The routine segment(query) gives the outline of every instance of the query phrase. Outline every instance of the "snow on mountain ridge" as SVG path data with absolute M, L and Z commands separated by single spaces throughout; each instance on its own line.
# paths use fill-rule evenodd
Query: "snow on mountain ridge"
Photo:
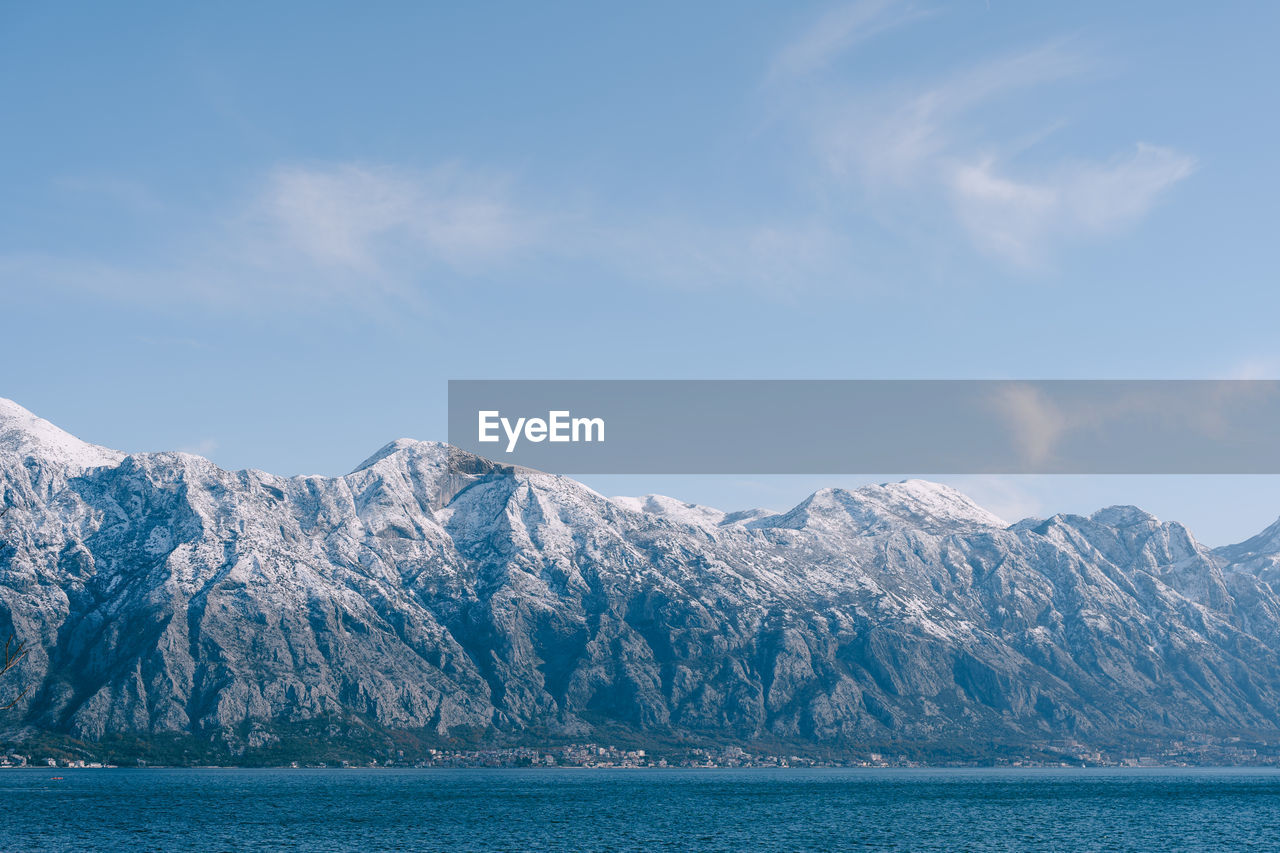
M 972 523 L 982 526 L 1006 528 L 1009 523 L 981 506 L 960 491 L 947 485 L 920 479 L 909 479 L 895 483 L 864 487 L 856 491 L 857 494 L 873 495 L 884 500 L 886 504 L 893 504 L 916 513 L 938 519 Z
M 657 494 L 650 494 L 639 497 L 628 497 L 624 496 L 610 497 L 610 501 L 629 510 L 664 517 L 677 522 L 697 526 L 719 526 L 724 520 L 727 513 L 711 507 L 681 501 L 675 498 Z
M 423 441 L 407 438 L 398 438 L 386 444 L 355 467 L 350 473 L 355 473 L 371 467 L 380 461 L 397 453 L 406 451 L 425 450 L 429 452 L 441 448 L 448 449 L 446 444 L 438 442 Z
M 32 413 L 12 400 L 0 397 L 0 447 L 18 457 L 36 457 L 56 462 L 66 467 L 69 473 L 77 473 L 91 468 L 116 466 L 127 455 L 122 452 L 85 442 Z
M 986 510 L 954 488 L 924 480 L 912 479 L 894 483 L 866 486 L 853 491 L 837 488 L 823 488 L 786 513 L 749 522 L 747 527 L 843 530 L 852 527 L 863 532 L 877 532 L 893 527 L 910 526 L 935 532 L 950 529 L 986 528 L 1001 529 L 1009 527 L 1007 522 Z
M 896 524 L 917 525 L 936 530 L 951 526 L 1007 529 L 1008 522 L 985 509 L 963 493 L 946 485 L 917 478 L 898 482 L 866 486 L 853 490 L 822 488 L 790 510 L 780 513 L 756 509 L 730 512 L 661 495 L 610 498 L 611 503 L 629 510 L 662 516 L 680 523 L 707 526 L 735 525 L 752 528 L 801 527 L 818 522 L 848 526 L 850 519 L 874 529 Z M 128 454 L 82 441 L 10 400 L 0 397 L 0 448 L 19 457 L 36 456 L 56 463 L 75 473 L 95 467 L 117 466 Z M 439 475 L 456 474 L 452 450 L 447 443 L 400 438 L 386 444 L 346 474 L 346 478 L 370 470 L 391 456 L 415 460 L 405 473 L 422 474 L 427 468 L 438 469 Z M 1113 506 L 1100 509 L 1088 517 L 1096 523 L 1119 526 L 1161 522 L 1145 511 L 1133 506 Z M 1217 550 L 1221 553 L 1260 549 L 1264 543 L 1272 551 L 1280 552 L 1280 520 L 1266 531 L 1242 543 Z M 452 478 L 457 481 L 434 499 L 450 496 L 479 474 L 472 472 Z M 481 468 L 496 464 L 462 453 L 462 457 Z M 569 480 L 585 490 L 589 487 Z
M 1258 534 L 1242 542 L 1224 546 L 1216 550 L 1222 553 L 1257 554 L 1280 554 L 1280 519 L 1278 519 Z
M 1136 525 L 1161 524 L 1160 520 L 1155 516 L 1138 507 L 1130 505 L 1112 505 L 1098 510 L 1089 516 L 1090 520 L 1096 523 L 1117 527 L 1124 527 Z
M 1214 557 L 1235 571 L 1245 571 L 1253 574 L 1276 587 L 1280 587 L 1280 518 L 1260 533 L 1242 542 L 1217 548 L 1212 552 Z
M 846 506 L 861 505 L 852 515 L 876 517 L 882 524 L 893 518 L 899 523 L 922 522 L 934 527 L 956 524 L 964 526 L 1005 527 L 1006 523 L 951 487 L 922 480 L 909 480 L 897 483 L 863 487 L 857 490 L 822 489 L 788 512 L 780 514 L 758 509 L 731 512 L 653 494 L 638 498 L 616 497 L 611 503 L 629 510 L 664 517 L 671 521 L 701 527 L 734 526 L 757 527 L 791 526 L 798 512 L 806 517 L 850 515 Z M 93 468 L 118 465 L 128 454 L 82 441 L 9 400 L 0 397 L 0 446 L 20 456 L 37 456 L 66 468 L 70 474 Z M 419 495 L 437 510 L 494 464 L 466 454 L 464 466 L 476 470 L 454 471 L 459 465 L 447 443 L 400 438 L 386 444 L 355 467 L 346 477 L 367 476 L 390 460 L 397 460 L 400 476 L 425 479 L 437 484 L 431 495 Z M 549 480 L 541 484 L 553 490 L 563 490 L 565 483 Z M 515 469 L 527 476 L 553 477 L 539 472 Z M 566 481 L 589 491 L 589 487 L 572 481 Z M 399 490 L 421 491 L 406 485 Z

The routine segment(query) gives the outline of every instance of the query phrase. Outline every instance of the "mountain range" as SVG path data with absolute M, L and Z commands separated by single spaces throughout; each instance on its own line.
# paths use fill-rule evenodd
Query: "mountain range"
M 1129 506 L 1006 523 L 948 486 L 917 480 L 852 490 L 822 489 L 787 512 L 723 512 L 659 496 L 608 499 L 570 478 L 496 464 L 433 442 L 395 440 L 343 476 L 277 476 L 254 470 L 228 471 L 199 456 L 172 452 L 127 454 L 83 442 L 6 399 L 0 401 L 0 632 L 26 643 L 27 655 L 0 683 L 0 705 L 25 689 L 0 720 L 0 741 L 203 742 L 242 756 L 269 751 L 302 731 L 326 740 L 363 732 L 391 744 L 517 743 L 613 738 L 635 743 L 773 744 L 843 752 L 908 745 L 940 755 L 973 755 L 997 745 L 1151 746 L 1166 743 L 1280 742 L 1280 522 L 1239 545 L 1206 549 L 1185 528 Z

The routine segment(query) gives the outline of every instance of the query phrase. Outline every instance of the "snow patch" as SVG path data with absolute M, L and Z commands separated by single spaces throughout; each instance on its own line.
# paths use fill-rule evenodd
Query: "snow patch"
M 45 420 L 36 416 L 10 399 L 0 398 L 0 449 L 18 457 L 32 457 L 64 467 L 70 475 L 92 468 L 117 466 L 125 457 L 125 453 L 82 441 Z

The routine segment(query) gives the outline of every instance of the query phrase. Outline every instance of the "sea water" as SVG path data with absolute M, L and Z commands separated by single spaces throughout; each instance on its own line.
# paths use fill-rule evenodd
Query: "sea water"
M 363 850 L 787 851 L 800 850 L 951 851 L 1133 851 L 1280 850 L 1280 771 L 1231 769 L 867 770 L 609 770 L 575 769 L 379 770 L 45 769 L 0 770 L 0 851 L 105 850 Z

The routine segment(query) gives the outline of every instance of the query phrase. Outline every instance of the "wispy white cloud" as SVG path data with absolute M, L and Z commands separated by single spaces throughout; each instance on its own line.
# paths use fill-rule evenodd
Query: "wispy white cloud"
M 993 141 L 971 117 L 985 106 L 1014 95 L 1077 75 L 1091 66 L 1088 59 L 1055 42 L 1009 56 L 983 62 L 955 72 L 934 83 L 905 89 L 891 85 L 869 91 L 836 89 L 818 109 L 813 121 L 816 140 L 827 166 L 836 174 L 857 176 L 876 185 L 933 177 L 945 159 L 970 146 L 992 147 Z
M 163 308 L 196 305 L 240 311 L 315 311 L 338 306 L 368 315 L 392 316 L 429 310 L 431 287 L 454 278 L 488 273 L 545 244 L 546 218 L 515 199 L 508 180 L 448 163 L 426 171 L 353 163 L 282 164 L 259 176 L 255 186 L 228 200 L 224 208 L 194 218 L 188 210 L 172 217 L 194 226 L 159 232 L 167 237 L 150 243 L 145 257 L 121 260 L 99 255 L 78 256 L 28 252 L 0 255 L 0 282 L 92 293 L 100 297 Z M 157 199 L 150 213 L 161 220 L 173 212 Z
M 424 172 L 356 164 L 282 166 L 271 172 L 254 211 L 266 224 L 273 239 L 315 265 L 371 273 L 382 271 L 393 258 L 406 258 L 464 268 L 505 256 L 536 242 L 539 226 L 532 213 L 513 204 L 502 180 L 467 172 L 456 166 L 444 166 Z
M 734 221 L 701 221 L 680 211 L 634 211 L 605 208 L 570 209 L 520 193 L 511 178 L 453 164 L 415 170 L 384 164 L 339 162 L 278 165 L 260 174 L 252 187 L 201 218 L 186 213 L 176 218 L 196 228 L 175 230 L 138 260 L 32 253 L 0 254 L 0 281 L 72 291 L 164 309 L 198 306 L 249 313 L 308 313 L 339 308 L 382 319 L 429 313 L 435 292 L 476 275 L 517 288 L 540 263 L 567 264 L 634 285 L 686 288 L 728 287 L 775 295 L 795 292 L 847 265 L 850 254 L 847 238 L 821 221 L 734 217 Z M 168 213 L 160 204 L 156 216 Z
M 510 175 L 454 162 L 419 169 L 368 162 L 281 163 L 259 174 L 252 185 L 212 214 L 183 211 L 166 240 L 146 243 L 146 260 L 25 254 L 0 255 L 0 280 L 75 288 L 156 305 L 195 302 L 226 307 L 312 310 L 338 305 L 377 315 L 428 311 L 435 289 L 479 275 L 517 286 L 532 272 L 566 264 L 611 279 L 661 285 L 735 287 L 776 294 L 870 279 L 857 250 L 874 242 L 858 226 L 891 219 L 895 234 L 917 228 L 924 247 L 957 239 L 1016 267 L 1041 266 L 1069 241 L 1104 238 L 1144 218 L 1165 194 L 1196 169 L 1192 156 L 1157 144 L 1121 142 L 1114 157 L 1095 159 L 1043 154 L 1043 130 L 1064 120 L 1041 109 L 1019 128 L 1020 105 L 1050 102 L 1051 87 L 1092 74 L 1098 62 L 1068 42 L 1057 41 L 992 59 L 986 58 L 926 79 L 850 79 L 839 60 L 860 44 L 933 15 L 905 0 L 861 0 L 832 8 L 776 52 L 769 67 L 767 94 L 804 131 L 806 162 L 818 166 L 813 197 L 758 215 L 723 208 L 715 218 L 691 216 L 688 208 L 620 209 L 605 204 L 568 210 L 559 199 L 590 187 L 536 197 Z M 163 202 L 137 186 L 81 183 L 67 186 L 121 199 L 156 219 L 166 216 Z
M 987 403 L 1004 427 L 1022 462 L 1030 469 L 1047 470 L 1083 457 L 1071 455 L 1073 441 L 1092 440 L 1105 435 L 1108 439 L 1084 452 L 1099 460 L 1114 452 L 1110 443 L 1149 440 L 1154 446 L 1189 435 L 1224 441 L 1240 436 L 1239 425 L 1258 417 L 1258 404 L 1270 405 L 1274 397 L 1270 384 L 1219 381 L 1191 387 L 1176 383 L 1119 383 L 1090 389 L 1083 394 L 1079 388 L 1054 395 L 1032 382 L 1000 386 Z
M 400 284 L 433 273 L 471 272 L 499 267 L 514 257 L 593 265 L 612 277 L 640 280 L 640 284 L 697 288 L 733 286 L 763 292 L 790 291 L 830 269 L 835 258 L 847 255 L 846 240 L 820 222 L 770 221 L 704 222 L 679 214 L 617 210 L 552 210 L 550 205 L 513 200 L 507 182 L 448 166 L 415 173 L 387 166 L 340 164 L 325 166 L 288 166 L 273 170 L 248 219 L 261 229 L 256 255 L 278 265 L 282 254 L 316 267 L 324 281 L 395 289 L 391 296 L 408 298 Z
M 815 22 L 782 47 L 776 54 L 770 66 L 769 77 L 773 82 L 806 75 L 822 69 L 852 46 L 899 26 L 920 18 L 928 14 L 901 0 L 859 0 L 831 8 Z
M 1002 386 L 992 402 L 994 408 L 1004 416 L 1010 428 L 1011 437 L 1021 456 L 1031 466 L 1041 466 L 1050 461 L 1061 439 L 1077 422 L 1072 420 L 1073 413 L 1064 411 L 1033 385 L 1020 385 Z
M 1082 163 L 1066 165 L 1037 179 L 1019 180 L 997 172 L 1000 167 L 992 158 L 973 163 L 957 162 L 946 171 L 946 179 L 957 216 L 975 242 L 983 250 L 1023 265 L 1036 265 L 1052 244 L 1078 238 L 1100 236 L 1144 218 L 1163 192 L 1193 172 L 1195 159 L 1171 149 L 1139 143 L 1131 152 L 1105 163 Z
M 1165 191 L 1191 174 L 1197 165 L 1191 155 L 1161 145 L 1131 143 L 1112 158 L 1099 160 L 1042 155 L 1036 145 L 1046 137 L 1041 125 L 1061 126 L 1063 119 L 1044 109 L 1055 87 L 1095 74 L 1101 63 L 1070 42 L 1059 40 L 1001 57 L 983 59 L 930 80 L 851 84 L 835 74 L 781 93 L 782 101 L 801 105 L 791 115 L 807 129 L 822 170 L 879 212 L 898 206 L 906 210 L 949 211 L 952 224 L 982 252 L 1021 267 L 1044 264 L 1058 247 L 1074 240 L 1106 237 L 1146 216 Z M 842 26 L 818 24 L 809 36 L 785 47 L 786 67 L 814 69 L 831 65 L 835 56 L 879 32 L 877 25 L 906 8 L 899 4 L 870 1 L 843 8 Z M 1026 114 L 1031 126 L 1018 129 L 1010 118 Z M 938 237 L 933 222 L 928 239 Z

